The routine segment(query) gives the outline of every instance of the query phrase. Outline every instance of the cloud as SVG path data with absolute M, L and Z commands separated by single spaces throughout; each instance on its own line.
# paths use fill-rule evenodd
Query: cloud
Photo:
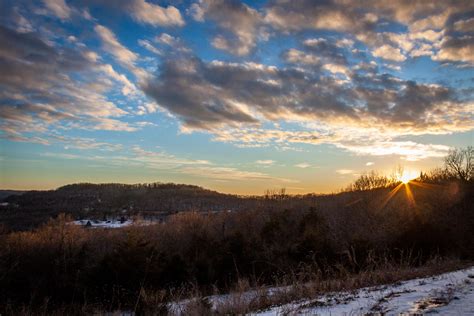
M 300 1 L 296 4 L 286 1 L 272 1 L 265 7 L 265 21 L 277 29 L 285 31 L 297 31 L 311 29 L 320 29 L 342 31 L 353 30 L 359 28 L 364 28 L 365 23 L 371 23 L 369 19 L 365 19 L 364 15 L 358 14 L 356 10 L 349 5 L 344 6 L 331 1 L 322 2 L 306 1 Z
M 134 146 L 131 148 L 117 147 L 111 144 L 96 142 L 92 139 L 70 139 L 79 146 L 71 146 L 71 148 L 80 149 L 84 151 L 79 155 L 72 153 L 44 153 L 43 156 L 60 158 L 65 159 L 79 159 L 105 163 L 109 166 L 131 166 L 159 170 L 165 170 L 169 172 L 184 174 L 208 179 L 238 181 L 272 181 L 284 183 L 295 183 L 296 181 L 290 179 L 275 177 L 261 172 L 242 170 L 232 167 L 215 166 L 211 162 L 204 160 L 191 159 L 180 157 L 161 151 L 146 150 L 139 146 Z M 103 155 L 87 154 L 87 151 L 99 149 L 115 152 L 113 154 Z M 61 138 L 60 141 L 66 141 L 66 138 Z
M 153 102 L 146 102 L 139 106 L 138 105 L 138 110 L 137 114 L 140 115 L 142 115 L 154 113 L 158 111 L 159 110 L 159 106 L 155 103 Z
M 138 40 L 139 45 L 143 47 L 149 51 L 159 56 L 163 54 L 163 53 L 160 49 L 156 48 L 149 40 L 140 39 L 142 40 Z
M 119 13 L 129 15 L 134 20 L 140 23 L 154 26 L 175 27 L 180 27 L 185 25 L 185 22 L 179 10 L 175 6 L 169 5 L 166 8 L 150 1 L 140 0 L 116 0 L 112 1 L 106 0 L 82 0 L 85 4 L 89 4 L 95 6 L 101 6 L 110 13 L 110 11 L 118 11 Z
M 72 11 L 70 7 L 66 4 L 65 0 L 43 0 L 43 2 L 47 9 L 49 10 L 55 15 L 59 18 L 63 20 L 66 20 L 70 18 Z
M 432 46 L 427 44 L 421 44 L 420 46 L 410 52 L 410 56 L 412 57 L 429 56 L 434 56 L 434 54 Z
M 155 37 L 154 41 L 158 43 L 163 44 L 170 46 L 177 46 L 179 42 L 180 41 L 176 38 L 166 33 L 163 33 Z
M 74 138 L 58 136 L 56 140 L 62 143 L 72 142 L 68 149 L 78 149 L 82 151 L 80 155 L 68 152 L 64 154 L 48 153 L 43 154 L 44 156 L 61 158 L 66 159 L 77 159 L 93 161 L 99 163 L 103 163 L 108 166 L 120 167 L 131 166 L 157 170 L 165 170 L 178 173 L 185 173 L 188 167 L 199 168 L 212 164 L 206 160 L 190 159 L 176 156 L 163 151 L 158 151 L 146 150 L 139 146 L 133 146 L 129 148 L 119 144 L 114 144 L 102 142 L 98 142 L 94 139 L 80 138 Z M 98 150 L 103 151 L 100 154 L 94 153 Z
M 148 2 L 144 0 L 133 0 L 128 4 L 127 8 L 131 9 L 130 13 L 135 20 L 143 23 L 150 24 L 156 26 L 183 26 L 185 23 L 181 15 L 179 10 L 173 6 L 169 6 L 165 8 L 155 4 Z
M 384 45 L 382 46 L 377 48 L 372 52 L 373 56 L 382 58 L 388 60 L 399 62 L 405 61 L 406 57 L 401 53 L 400 49 L 393 47 L 389 45 Z
M 133 156 L 130 160 L 137 163 L 143 163 L 146 167 L 156 169 L 170 169 L 182 167 L 190 165 L 194 166 L 203 165 L 207 165 L 211 164 L 209 161 L 205 160 L 190 159 L 177 157 L 173 155 L 167 153 L 163 151 L 159 152 L 144 149 L 139 146 L 133 146 L 132 149 Z
M 200 4 L 201 3 L 193 3 L 189 8 L 187 11 L 187 12 L 195 21 L 202 22 L 204 21 L 204 17 L 205 11 L 203 8 Z
M 321 59 L 317 56 L 313 54 L 308 53 L 292 48 L 288 50 L 283 54 L 285 60 L 291 63 L 299 64 L 303 64 L 314 65 L 321 64 Z
M 436 42 L 443 36 L 442 28 L 449 26 L 452 20 L 461 13 L 474 10 L 474 5 L 468 1 L 443 1 L 428 3 L 411 2 L 402 0 L 387 2 L 373 0 L 368 2 L 322 1 L 301 0 L 296 3 L 284 0 L 277 0 L 269 1 L 258 10 L 252 8 L 238 1 L 202 0 L 191 5 L 187 12 L 197 21 L 213 20 L 219 27 L 218 34 L 213 37 L 212 44 L 217 48 L 225 50 L 233 54 L 243 56 L 252 52 L 258 40 L 266 40 L 277 33 L 299 33 L 310 30 L 327 30 L 340 33 L 355 38 L 369 46 L 373 50 L 378 50 L 375 54 L 387 59 L 398 61 L 404 61 L 403 53 L 396 50 L 400 48 L 389 45 L 391 40 L 385 39 L 377 30 L 392 22 L 408 26 L 408 32 L 399 34 L 403 41 L 398 40 L 395 46 L 410 45 L 410 49 L 403 48 L 406 52 L 415 46 L 421 45 L 423 41 Z M 469 31 L 470 19 L 458 21 L 455 27 L 460 31 Z M 346 38 L 345 46 L 353 46 L 354 41 L 350 38 Z M 344 46 L 340 41 L 339 46 Z
M 324 64 L 322 68 L 334 74 L 339 74 L 337 73 L 343 74 L 347 76 L 349 76 L 349 69 L 345 66 L 336 64 L 332 64 L 328 63 L 330 64 Z
M 277 67 L 247 62 L 241 63 L 232 63 L 217 61 L 205 62 L 194 56 L 181 59 L 165 59 L 156 77 L 149 80 L 141 88 L 162 107 L 178 118 L 187 130 L 198 129 L 212 131 L 222 127 L 236 127 L 242 125 L 257 126 L 265 122 L 282 120 L 300 122 L 319 120 L 330 125 L 347 125 L 361 128 L 371 126 L 387 129 L 387 125 L 392 125 L 389 129 L 402 133 L 413 133 L 419 131 L 440 133 L 469 129 L 465 120 L 466 114 L 471 106 L 468 102 L 459 100 L 454 90 L 440 85 L 419 83 L 403 80 L 391 75 L 372 71 L 368 77 L 364 68 L 350 73 L 351 85 L 342 85 L 338 79 L 328 75 L 319 68 Z
M 413 23 L 412 22 L 409 26 L 410 30 L 415 31 L 423 31 L 427 29 L 433 28 L 434 29 L 442 29 L 445 25 L 452 12 L 451 10 L 441 10 L 445 12 L 443 12 L 439 14 L 428 15 L 427 17 L 419 19 Z M 441 5 L 443 4 L 441 3 L 437 3 Z
M 135 85 L 131 82 L 128 79 L 125 75 L 117 73 L 111 65 L 107 64 L 104 64 L 100 66 L 100 68 L 103 72 L 111 78 L 118 82 L 122 83 L 123 85 L 122 91 L 123 95 L 127 96 L 134 93 L 137 93 L 137 89 Z
M 290 179 L 274 177 L 264 173 L 254 171 L 250 171 L 240 170 L 235 168 L 229 167 L 207 166 L 201 167 L 186 167 L 181 169 L 181 172 L 188 175 L 192 175 L 209 179 L 223 180 L 236 181 L 274 181 L 286 183 L 293 183 L 298 182 Z
M 454 24 L 454 30 L 467 33 L 472 32 L 470 33 L 474 32 L 474 17 L 470 18 L 469 19 L 456 21 Z
M 103 44 L 103 49 L 112 55 L 121 65 L 125 67 L 133 73 L 139 80 L 143 80 L 147 77 L 147 73 L 142 69 L 135 64 L 139 56 L 123 45 L 119 41 L 115 35 L 111 30 L 104 26 L 100 25 L 97 25 L 93 28 L 100 38 Z
M 298 64 L 314 65 L 333 74 L 343 74 L 346 76 L 350 76 L 350 71 L 348 67 L 348 61 L 346 57 L 346 49 L 348 48 L 347 43 L 343 45 L 336 41 L 332 41 L 322 38 L 310 38 L 303 41 L 302 50 L 291 48 L 283 53 L 283 58 L 288 62 Z
M 0 26 L 0 84 L 2 88 L 0 92 L 0 101 L 2 108 L 0 115 L 2 119 L 1 129 L 9 139 L 34 139 L 39 136 L 30 133 L 45 133 L 50 125 L 60 125 L 64 128 L 81 128 L 117 130 L 134 130 L 135 128 L 115 118 L 128 114 L 107 99 L 102 93 L 113 88 L 111 82 L 98 74 L 103 70 L 102 66 L 88 56 L 88 51 L 47 45 L 36 33 L 21 33 L 11 29 Z
M 374 162 L 368 162 L 364 165 L 369 166 L 375 165 L 374 164 Z
M 103 43 L 104 49 L 114 56 L 121 64 L 129 68 L 134 68 L 134 63 L 138 58 L 137 54 L 131 51 L 120 43 L 117 39 L 114 33 L 109 29 L 104 26 L 100 25 L 95 25 L 94 29 L 99 36 Z
M 304 163 L 295 164 L 294 166 L 298 168 L 306 169 L 307 168 L 311 167 L 312 165 L 308 163 L 304 162 Z
M 109 152 L 113 152 L 118 151 L 123 149 L 123 144 L 115 144 L 107 142 L 99 141 L 93 138 L 79 137 L 74 137 L 55 134 L 52 134 L 47 136 L 50 143 L 58 144 L 62 144 L 66 150 L 70 149 L 91 150 L 97 150 Z
M 276 162 L 273 160 L 258 160 L 254 163 L 258 164 L 263 165 L 272 165 Z
M 350 169 L 339 169 L 335 171 L 337 172 L 336 173 L 340 174 L 341 175 L 347 175 L 355 173 L 355 171 Z
M 333 144 L 357 154 L 352 144 L 362 143 L 374 134 L 381 135 L 368 145 L 376 148 L 381 142 L 392 143 L 397 136 L 429 134 L 443 134 L 470 130 L 474 127 L 465 119 L 471 116 L 472 102 L 463 97 L 453 88 L 439 84 L 421 83 L 404 79 L 382 72 L 375 62 L 361 50 L 353 48 L 354 42 L 348 39 L 342 43 L 339 37 L 309 37 L 301 40 L 298 48 L 291 48 L 282 52 L 281 57 L 286 63 L 279 67 L 249 62 L 204 61 L 188 52 L 183 56 L 165 56 L 154 78 L 150 78 L 142 87 L 146 94 L 170 114 L 180 120 L 182 131 L 191 132 L 196 130 L 205 131 L 213 135 L 216 141 L 230 142 L 240 147 L 282 146 L 287 147 L 292 143 L 319 144 L 324 143 Z M 403 61 L 409 56 L 420 56 L 434 53 L 444 32 L 421 28 L 411 34 L 382 33 L 374 36 L 374 42 L 386 43 L 374 49 L 374 54 L 391 61 Z M 272 129 L 264 126 L 281 121 L 297 124 L 295 130 Z M 400 13 L 397 18 L 406 21 L 416 19 Z M 379 20 L 372 16 L 363 16 L 370 23 L 375 23 Z M 310 122 L 315 122 L 313 130 L 302 128 Z M 367 151 L 367 155 L 376 155 L 376 151 Z M 427 156 L 438 155 L 432 151 Z M 384 14 L 393 16 L 393 12 Z M 394 67 L 393 63 L 386 67 Z
M 474 3 L 467 1 L 441 1 L 428 3 L 413 2 L 401 0 L 387 2 L 374 0 L 365 2 L 329 1 L 321 1 L 301 0 L 296 3 L 285 0 L 272 0 L 255 9 L 239 1 L 201 0 L 189 6 L 187 13 L 197 21 L 203 22 L 207 20 L 214 21 L 218 25 L 217 33 L 211 41 L 213 46 L 239 56 L 244 56 L 254 51 L 258 41 L 263 41 L 278 34 L 301 34 L 305 31 L 324 30 L 344 34 L 345 42 L 337 42 L 338 47 L 352 47 L 356 39 L 370 47 L 376 56 L 389 60 L 400 62 L 406 60 L 406 53 L 428 42 L 436 45 L 444 35 L 444 28 L 454 27 L 457 31 L 468 32 L 473 19 L 456 20 L 462 13 L 474 11 Z M 407 31 L 396 34 L 385 35 L 378 29 L 384 29 L 388 23 L 397 23 L 407 27 Z M 422 55 L 419 47 L 416 52 L 412 54 L 416 57 L 428 54 L 426 48 Z
M 173 53 L 179 52 L 184 53 L 190 53 L 191 51 L 183 42 L 180 38 L 172 36 L 171 35 L 166 33 L 162 33 L 162 34 L 155 36 L 153 40 L 156 43 L 163 46 L 167 46 Z
M 195 58 L 178 60 L 168 59 L 163 64 L 163 68 L 157 80 L 149 81 L 143 88 L 145 92 L 164 108 L 173 114 L 178 116 L 184 121 L 186 126 L 192 128 L 200 128 L 204 129 L 214 125 L 220 125 L 224 123 L 231 125 L 239 122 L 256 123 L 257 120 L 233 103 L 232 100 L 223 97 L 224 92 L 218 85 L 219 77 L 226 74 L 221 71 L 219 74 L 219 64 L 206 64 Z M 244 78 L 241 78 L 240 84 L 245 84 Z M 226 83 L 232 84 L 230 77 Z
M 20 9 L 18 7 L 14 7 L 8 14 L 9 14 L 12 21 L 15 26 L 16 31 L 22 33 L 26 33 L 33 32 L 34 28 L 30 21 L 24 16 L 20 13 Z
M 369 145 L 357 144 L 353 146 L 349 145 L 339 145 L 340 148 L 343 148 L 360 155 L 381 156 L 394 155 L 398 155 L 409 161 L 415 161 L 431 157 L 439 158 L 445 156 L 449 151 L 450 147 L 444 145 L 426 144 L 422 144 L 411 141 L 380 141 Z
M 10 28 L 1 31 L 0 58 L 0 76 L 2 111 L 2 128 L 12 139 L 50 142 L 44 134 L 52 125 L 67 129 L 76 128 L 135 131 L 145 123 L 130 123 L 121 118 L 131 113 L 142 115 L 163 111 L 179 121 L 181 132 L 208 132 L 215 141 L 229 142 L 241 147 L 262 147 L 289 148 L 296 144 L 332 144 L 353 154 L 368 155 L 398 155 L 408 159 L 421 159 L 439 156 L 446 148 L 400 142 L 400 136 L 430 134 L 445 134 L 472 130 L 473 108 L 472 98 L 454 85 L 411 80 L 391 75 L 392 71 L 408 64 L 396 64 L 410 58 L 428 56 L 436 61 L 464 66 L 472 66 L 474 57 L 470 15 L 474 7 L 470 1 L 441 1 L 421 5 L 415 1 L 370 2 L 366 3 L 341 1 L 270 1 L 258 7 L 238 1 L 204 0 L 191 5 L 187 13 L 197 21 L 210 23 L 212 30 L 210 42 L 214 47 L 238 56 L 212 60 L 212 54 L 202 59 L 194 55 L 180 38 L 161 31 L 138 41 L 139 45 L 159 56 L 158 70 L 150 73 L 139 67 L 145 60 L 121 42 L 111 29 L 97 23 L 93 29 L 102 43 L 102 49 L 113 57 L 116 62 L 105 64 L 99 54 L 88 49 L 81 42 L 81 34 L 68 34 L 66 29 L 51 34 L 39 27 L 40 34 L 30 32 L 35 28 L 18 11 Z M 128 14 L 137 22 L 155 26 L 182 26 L 184 22 L 178 9 L 140 0 L 111 2 L 100 0 L 83 0 L 77 4 L 91 3 Z M 64 21 L 83 8 L 71 7 L 64 1 L 45 0 L 45 7 Z M 268 60 L 262 58 L 262 53 L 279 46 L 258 47 L 258 42 L 281 35 L 286 44 L 271 57 L 282 58 L 271 67 Z M 132 105 L 118 106 L 112 102 L 119 93 L 137 101 Z M 135 75 L 137 82 L 122 74 L 120 65 Z M 143 91 L 150 98 L 137 100 Z M 385 59 L 379 64 L 375 63 L 373 56 Z M 130 99 L 121 99 L 118 104 L 127 104 Z M 243 56 L 255 53 L 245 62 Z M 147 54 L 146 63 L 153 59 Z
M 241 56 L 249 54 L 254 49 L 257 39 L 262 36 L 260 28 L 262 20 L 261 15 L 254 9 L 239 1 L 233 0 L 203 0 L 198 3 L 194 3 L 190 9 L 190 13 L 195 20 L 203 22 L 205 19 L 210 20 L 217 24 L 219 28 L 223 33 L 215 36 L 212 41 L 212 45 L 216 48 L 227 51 L 233 54 Z
M 463 36 L 465 37 L 458 38 L 448 37 L 442 42 L 441 47 L 439 51 L 435 57 L 436 60 L 445 61 L 460 62 L 464 62 L 474 64 L 474 36 Z

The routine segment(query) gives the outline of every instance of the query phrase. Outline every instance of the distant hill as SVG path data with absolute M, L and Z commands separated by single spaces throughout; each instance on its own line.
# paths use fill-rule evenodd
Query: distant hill
M 225 194 L 192 185 L 165 183 L 137 184 L 133 185 L 113 183 L 103 184 L 80 183 L 63 186 L 55 190 L 43 191 L 29 191 L 19 195 L 10 195 L 3 200 L 9 204 L 0 207 L 0 222 L 4 223 L 11 228 L 17 229 L 30 228 L 44 222 L 49 218 L 62 213 L 70 214 L 73 218 L 94 217 L 98 218 L 117 214 L 134 215 L 139 214 L 148 216 L 186 211 L 216 212 L 230 210 L 234 211 L 244 209 L 255 205 L 256 198 L 245 198 L 235 195 Z
M 0 221 L 7 229 L 18 230 L 27 230 L 35 227 L 62 213 L 68 214 L 75 219 L 98 219 L 139 215 L 147 218 L 151 217 L 162 218 L 173 213 L 191 211 L 215 213 L 219 212 L 255 210 L 264 208 L 268 210 L 283 209 L 297 209 L 301 210 L 317 207 L 322 210 L 335 203 L 343 206 L 372 193 L 366 192 L 357 193 L 357 199 L 353 193 L 344 193 L 336 195 L 317 195 L 313 194 L 299 195 L 288 195 L 281 191 L 269 192 L 264 196 L 243 196 L 221 193 L 193 185 L 166 183 L 136 184 L 131 185 L 115 183 L 102 184 L 81 183 L 66 185 L 55 190 L 43 191 L 28 191 L 20 195 L 11 195 L 4 199 L 7 205 L 0 205 Z
M 20 195 L 26 192 L 27 191 L 11 190 L 0 190 L 0 201 L 1 201 L 7 197 L 11 195 Z
M 264 196 L 243 196 L 221 193 L 193 185 L 177 184 L 172 183 L 128 184 L 111 183 L 103 184 L 80 183 L 67 185 L 54 190 L 42 191 L 27 191 L 20 195 L 10 195 L 3 200 L 6 205 L 0 205 L 0 221 L 7 229 L 18 230 L 27 230 L 35 227 L 62 213 L 68 214 L 75 219 L 93 218 L 99 219 L 122 216 L 164 217 L 173 213 L 191 211 L 203 212 L 242 211 L 260 209 L 264 208 L 269 210 L 280 209 L 297 209 L 301 210 L 317 207 L 322 210 L 335 203 L 343 207 L 375 192 L 342 193 L 335 195 L 317 195 L 313 194 L 299 195 L 288 195 L 281 191 L 269 192 Z
M 370 205 L 378 205 L 388 198 L 391 188 L 377 188 L 369 190 L 342 192 L 337 194 L 315 195 L 317 194 L 295 195 L 285 194 L 284 190 L 269 192 L 264 196 L 243 196 L 221 193 L 193 185 L 166 183 L 136 184 L 131 185 L 115 183 L 102 184 L 81 183 L 63 186 L 55 190 L 43 191 L 30 191 L 6 197 L 0 205 L 0 233 L 2 226 L 8 230 L 26 230 L 37 227 L 60 214 L 64 213 L 75 219 L 96 219 L 124 217 L 139 215 L 145 218 L 161 219 L 173 213 L 192 211 L 209 213 L 256 210 L 302 210 L 317 209 L 319 213 L 358 211 Z M 407 202 L 405 193 L 397 195 L 399 201 L 391 203 L 393 207 L 397 208 Z M 415 195 L 423 193 L 426 189 L 413 185 L 411 189 Z M 439 186 L 441 190 L 445 186 Z
M 97 211 L 101 212 L 130 211 L 128 212 L 141 211 L 162 212 L 192 210 L 205 211 L 217 211 L 223 208 L 239 208 L 239 197 L 235 195 L 225 194 L 192 185 L 165 183 L 139 184 L 133 185 L 113 183 L 103 184 L 80 183 L 63 186 L 55 190 L 43 191 L 29 191 L 21 195 L 10 196 L 4 200 L 24 211 L 40 208 L 51 211 L 62 211 L 70 213 L 75 213 L 84 211 L 89 212 Z

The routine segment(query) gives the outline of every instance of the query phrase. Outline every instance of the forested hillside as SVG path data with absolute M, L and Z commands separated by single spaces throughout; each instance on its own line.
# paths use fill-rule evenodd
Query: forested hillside
M 51 191 L 30 191 L 20 195 L 11 195 L 3 199 L 4 204 L 1 208 L 1 218 L 4 224 L 15 229 L 26 229 L 47 221 L 50 217 L 54 217 L 61 213 L 70 214 L 73 218 L 90 217 L 100 217 L 118 215 L 151 215 L 161 213 L 173 213 L 185 211 L 191 211 L 212 212 L 228 210 L 241 210 L 255 205 L 256 198 L 243 198 L 236 195 L 225 194 L 190 185 L 166 183 L 137 184 L 133 185 L 113 183 L 107 184 L 98 184 L 82 183 L 67 185 Z

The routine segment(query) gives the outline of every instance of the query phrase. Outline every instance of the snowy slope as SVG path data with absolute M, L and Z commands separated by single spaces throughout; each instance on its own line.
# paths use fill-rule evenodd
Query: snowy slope
M 367 315 L 417 315 L 429 313 L 434 313 L 440 315 L 474 315 L 474 267 L 460 270 L 431 277 L 415 279 L 382 286 L 364 288 L 348 292 L 333 292 L 308 300 L 303 300 L 252 313 L 252 315 Z M 227 303 L 231 305 L 236 302 L 246 305 L 264 295 L 271 296 L 288 291 L 290 287 L 282 287 L 255 291 L 250 291 L 237 294 L 217 295 L 206 297 L 205 301 L 209 304 L 212 311 L 216 312 Z M 181 315 L 189 314 L 188 308 L 196 300 L 190 299 L 168 304 L 170 314 Z
M 257 315 L 279 315 L 283 314 L 298 315 L 363 315 L 367 314 L 404 315 L 434 313 L 441 315 L 474 315 L 474 267 L 471 268 L 448 273 L 432 277 L 416 279 L 383 286 L 365 288 L 352 292 L 342 292 L 326 294 L 315 299 L 276 307 L 263 312 L 255 313 Z

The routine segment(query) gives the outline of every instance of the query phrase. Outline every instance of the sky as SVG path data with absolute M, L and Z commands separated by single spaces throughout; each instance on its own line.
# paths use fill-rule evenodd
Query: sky
M 75 182 L 118 183 L 169 182 L 194 184 L 223 192 L 242 194 L 263 194 L 266 189 L 284 188 L 294 194 L 336 192 L 370 169 L 388 174 L 399 166 L 413 173 L 439 166 L 451 148 L 473 145 L 474 114 L 474 1 L 334 0 L 262 1 L 203 0 L 199 1 L 103 0 L 44 0 L 40 1 L 2 0 L 0 6 L 0 189 L 51 189 Z

